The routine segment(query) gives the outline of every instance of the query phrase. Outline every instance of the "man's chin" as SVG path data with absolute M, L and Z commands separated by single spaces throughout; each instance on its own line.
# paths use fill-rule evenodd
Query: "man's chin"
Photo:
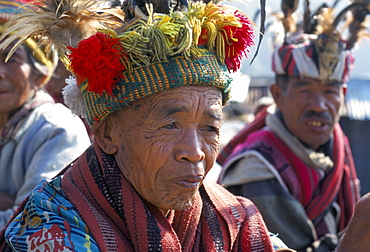
M 181 198 L 178 198 L 163 204 L 163 202 L 159 203 L 160 207 L 165 209 L 169 209 L 177 211 L 181 211 L 186 210 L 192 206 L 194 201 L 194 197 L 190 198 L 186 198 L 188 199 Z

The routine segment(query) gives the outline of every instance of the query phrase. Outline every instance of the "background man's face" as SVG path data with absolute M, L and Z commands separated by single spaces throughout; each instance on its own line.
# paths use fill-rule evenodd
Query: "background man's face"
M 159 208 L 164 214 L 168 209 L 182 210 L 192 205 L 195 194 L 202 183 L 206 175 L 213 165 L 219 149 L 220 141 L 220 128 L 222 124 L 222 96 L 220 90 L 211 87 L 197 86 L 185 86 L 177 88 L 136 101 L 130 108 L 124 111 L 120 111 L 112 117 L 114 128 L 113 138 L 117 145 L 117 152 L 115 156 L 120 168 L 125 176 L 143 198 Z
M 8 114 L 16 110 L 20 107 L 26 102 L 29 97 L 32 90 L 35 85 L 32 74 L 32 69 L 29 63 L 26 50 L 22 47 L 18 48 L 14 53 L 10 59 L 5 63 L 5 59 L 11 47 L 10 46 L 4 50 L 0 50 L 0 114 Z
M 339 119 L 339 110 L 343 100 L 343 86 L 339 83 L 330 81 L 326 82 L 322 82 L 314 79 L 306 78 L 299 79 L 299 78 L 290 77 L 286 90 L 282 90 L 279 97 L 276 102 L 283 115 L 284 121 L 290 132 L 311 148 L 316 149 L 320 146 L 328 141 L 333 131 L 334 125 Z

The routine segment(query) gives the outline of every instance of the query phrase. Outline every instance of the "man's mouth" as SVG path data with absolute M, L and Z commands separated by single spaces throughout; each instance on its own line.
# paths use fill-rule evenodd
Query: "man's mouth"
M 330 126 L 330 122 L 323 120 L 311 119 L 306 122 L 306 124 L 309 128 L 312 132 L 313 131 L 317 133 L 322 133 L 328 130 Z
M 308 121 L 308 125 L 310 126 L 317 127 L 322 127 L 323 125 L 323 123 L 319 121 Z
M 178 181 L 177 184 L 183 187 L 188 188 L 198 188 L 198 187 L 201 182 L 199 181 L 191 181 L 181 180 L 183 181 Z
M 182 187 L 190 189 L 194 189 L 199 187 L 199 186 L 202 182 L 203 181 L 203 177 L 201 176 L 188 176 L 190 177 L 185 177 L 177 180 L 176 183 Z

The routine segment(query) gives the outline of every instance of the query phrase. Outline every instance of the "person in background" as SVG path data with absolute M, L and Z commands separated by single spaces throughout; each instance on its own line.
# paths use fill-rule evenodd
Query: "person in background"
M 346 84 L 353 66 L 352 46 L 349 42 L 353 37 L 349 37 L 348 41 L 342 40 L 336 26 L 341 17 L 333 18 L 331 9 L 323 4 L 313 17 L 317 21 L 316 26 L 302 31 L 293 31 L 285 26 L 286 40 L 275 48 L 272 60 L 273 69 L 276 75 L 276 83 L 269 87 L 275 103 L 259 113 L 254 121 L 239 132 L 220 153 L 217 160 L 223 167 L 218 182 L 231 192 L 251 199 L 260 211 L 270 231 L 277 234 L 291 248 L 300 251 L 333 251 L 338 243 L 338 238 L 348 224 L 359 196 L 359 184 L 348 140 L 338 123 L 346 89 Z M 347 10 L 354 10 L 358 8 L 369 8 L 364 4 L 350 6 Z M 289 15 L 285 14 L 283 21 L 287 21 Z M 307 33 L 318 30 L 317 34 Z M 293 27 L 303 27 L 297 24 Z
M 11 39 L 23 35 L 33 36 L 41 33 L 50 38 L 76 77 L 68 83 L 64 95 L 66 103 L 78 115 L 84 114 L 92 127 L 94 135 L 94 144 L 59 176 L 52 180 L 43 181 L 35 189 L 2 234 L 1 249 L 17 251 L 54 249 L 80 251 L 272 251 L 275 247 L 257 208 L 247 199 L 233 195 L 216 183 L 204 180 L 215 161 L 219 148 L 222 108 L 228 100 L 230 80 L 228 72 L 239 69 L 242 57 L 253 43 L 254 32 L 249 19 L 239 12 L 210 3 L 191 3 L 187 12 L 173 12 L 168 15 L 150 12 L 148 22 L 126 23 L 120 9 L 103 9 L 91 3 L 68 1 L 59 2 L 52 1 L 42 2 L 38 10 L 16 18 L 6 28 Z M 46 16 L 54 17 L 36 30 L 15 25 Z M 70 30 L 61 29 L 66 22 Z M 72 44 L 62 44 L 63 40 Z
M 57 58 L 51 50 L 47 52 L 37 45 L 37 40 L 29 37 L 23 45 L 16 49 L 10 58 L 6 59 L 12 46 L 5 47 L 0 52 L 0 200 L 0 230 L 4 227 L 17 207 L 29 194 L 35 186 L 45 179 L 54 177 L 67 165 L 79 156 L 91 144 L 83 124 L 80 119 L 72 114 L 70 110 L 59 104 L 54 104 L 53 98 L 41 89 L 48 81 L 53 72 Z M 0 5 L 0 31 L 11 15 L 28 8 L 16 1 L 2 1 Z
M 53 98 L 56 103 L 60 103 L 64 105 L 65 105 L 64 99 L 62 94 L 63 90 L 63 89 L 66 85 L 67 84 L 65 80 L 69 78 L 72 74 L 71 72 L 67 70 L 63 63 L 59 60 L 57 65 L 50 79 L 46 85 L 45 84 L 45 89 Z
M 63 63 L 63 62 L 59 60 L 55 70 L 54 71 L 50 79 L 44 88 L 53 98 L 55 102 L 56 103 L 60 103 L 66 106 L 63 95 L 63 90 L 67 84 L 66 82 L 72 74 L 70 71 L 69 72 Z M 83 124 L 84 122 L 85 127 L 90 139 L 90 142 L 93 142 L 93 134 L 90 126 L 87 121 L 83 118 L 82 117 Z

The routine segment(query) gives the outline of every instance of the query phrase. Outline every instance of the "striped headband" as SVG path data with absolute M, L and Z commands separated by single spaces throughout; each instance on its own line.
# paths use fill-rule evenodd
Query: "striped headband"
M 326 35 L 317 36 L 310 34 L 301 34 L 294 39 L 295 43 L 285 43 L 275 48 L 272 59 L 272 68 L 275 73 L 279 75 L 286 75 L 298 77 L 307 77 L 317 79 L 324 81 L 331 80 L 337 81 L 343 83 L 347 82 L 354 65 L 354 58 L 350 50 L 345 50 L 343 42 L 337 41 L 337 49 L 333 52 L 327 52 L 320 49 L 317 44 L 320 39 L 326 39 L 321 37 Z

